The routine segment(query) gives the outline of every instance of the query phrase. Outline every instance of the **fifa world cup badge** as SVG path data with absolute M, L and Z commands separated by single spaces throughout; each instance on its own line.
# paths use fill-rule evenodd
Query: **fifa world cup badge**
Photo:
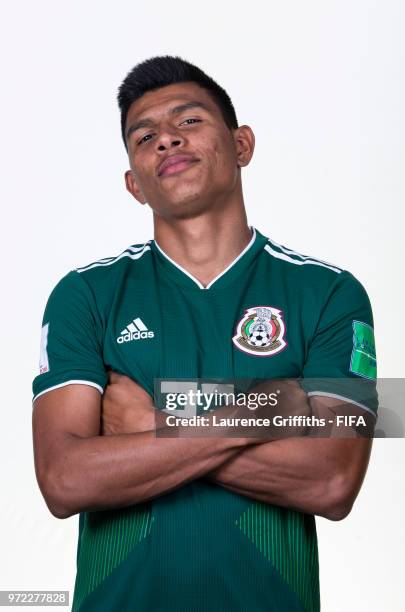
M 285 339 L 285 325 L 282 314 L 282 311 L 271 306 L 256 306 L 246 310 L 244 315 L 237 325 L 235 334 L 232 339 L 233 342 L 237 348 L 247 353 L 258 356 L 268 356 L 273 355 L 281 351 L 286 347 L 287 343 Z

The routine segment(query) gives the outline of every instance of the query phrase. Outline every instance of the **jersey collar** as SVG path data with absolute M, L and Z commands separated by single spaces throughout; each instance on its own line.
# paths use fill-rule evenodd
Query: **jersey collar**
M 227 285 L 243 271 L 263 248 L 268 239 L 252 226 L 249 227 L 252 233 L 251 239 L 247 245 L 231 263 L 205 287 L 204 287 L 200 281 L 166 254 L 154 239 L 151 242 L 151 248 L 157 257 L 157 261 L 164 267 L 166 272 L 177 282 L 190 289 L 206 291 L 215 289 Z

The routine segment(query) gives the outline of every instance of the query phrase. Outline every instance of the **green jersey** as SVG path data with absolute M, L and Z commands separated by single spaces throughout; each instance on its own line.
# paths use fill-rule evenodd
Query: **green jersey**
M 155 379 L 248 378 L 375 379 L 376 371 L 370 302 L 363 287 L 348 271 L 278 245 L 252 227 L 252 239 L 238 257 L 206 287 L 169 257 L 154 240 L 128 247 L 124 252 L 69 272 L 56 286 L 48 300 L 43 319 L 40 372 L 33 382 L 34 398 L 55 388 L 75 383 L 91 385 L 103 393 L 109 368 L 133 378 L 153 396 Z M 314 612 L 320 609 L 317 542 L 314 516 L 243 497 L 201 478 L 151 501 L 108 511 L 81 512 L 73 611 L 162 612 L 209 612 L 221 609 L 236 612 Z M 309 394 L 336 395 L 372 411 L 374 405 L 360 402 L 358 398 L 321 383 L 310 388 Z

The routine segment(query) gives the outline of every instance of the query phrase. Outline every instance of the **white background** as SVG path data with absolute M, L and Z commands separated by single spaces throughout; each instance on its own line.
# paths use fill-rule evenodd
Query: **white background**
M 124 190 L 123 174 L 128 164 L 121 140 L 116 95 L 118 85 L 135 63 L 157 54 L 178 54 L 200 66 L 228 90 L 235 104 L 240 123 L 250 123 L 257 136 L 257 146 L 252 164 L 242 172 L 249 222 L 279 243 L 351 270 L 365 286 L 373 304 L 380 377 L 404 377 L 404 307 L 402 237 L 403 228 L 405 137 L 404 114 L 404 3 L 392 0 L 227 2 L 157 2 L 149 4 L 130 1 L 16 1 L 3 4 L 0 28 L 2 91 L 1 133 L 2 276 L 1 351 L 3 376 L 1 450 L 2 495 L 0 528 L 1 556 L 0 589 L 65 589 L 73 592 L 78 517 L 62 521 L 52 518 L 37 488 L 33 467 L 31 432 L 31 381 L 37 372 L 41 319 L 46 300 L 55 283 L 72 268 L 122 251 L 126 246 L 152 238 L 151 209 L 138 205 Z M 405 459 L 404 440 L 376 440 L 367 477 L 351 515 L 340 523 L 318 519 L 322 608 L 326 612 L 404 611 L 403 573 L 405 486 L 400 471 Z

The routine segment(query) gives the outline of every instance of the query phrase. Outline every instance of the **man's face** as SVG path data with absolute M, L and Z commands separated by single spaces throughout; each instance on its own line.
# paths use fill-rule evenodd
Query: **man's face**
M 148 203 L 157 214 L 166 218 L 195 216 L 209 207 L 227 199 L 240 185 L 239 168 L 249 162 L 253 149 L 254 137 L 249 151 L 245 136 L 247 130 L 251 130 L 245 126 L 231 131 L 226 125 L 219 108 L 208 92 L 195 83 L 188 82 L 167 86 L 147 93 L 131 105 L 126 120 L 126 137 L 131 170 L 126 173 L 127 188 L 140 203 Z

